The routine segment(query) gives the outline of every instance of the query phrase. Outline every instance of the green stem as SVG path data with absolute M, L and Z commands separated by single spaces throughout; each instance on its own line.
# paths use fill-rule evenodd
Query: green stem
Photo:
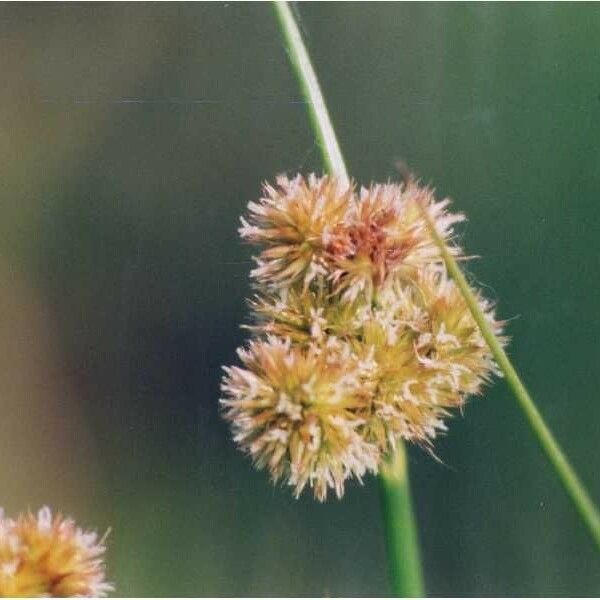
M 390 579 L 394 595 L 401 597 L 423 596 L 424 591 L 417 538 L 417 530 L 411 504 L 408 474 L 404 447 L 400 445 L 394 456 L 386 461 L 381 471 L 380 482 L 384 525 L 388 552 L 388 562 Z M 327 170 L 343 182 L 349 183 L 350 180 L 331 120 L 311 61 L 294 17 L 288 3 L 282 0 L 274 0 L 275 9 L 288 49 L 288 53 L 303 93 L 308 103 L 312 126 L 319 141 L 322 154 Z
M 318 80 L 302 37 L 288 2 L 280 0 L 275 0 L 274 4 L 276 13 L 286 42 L 288 46 L 288 54 L 292 65 L 296 73 L 302 92 L 308 103 L 308 109 L 313 129 L 318 140 L 327 170 L 343 182 L 348 183 L 349 177 L 339 145 Z
M 386 459 L 381 469 L 380 486 L 382 511 L 385 528 L 387 552 L 392 591 L 395 597 L 424 597 L 424 586 L 421 567 L 417 530 L 412 505 L 406 455 L 404 445 L 401 441 L 394 455 Z
M 456 261 L 447 248 L 425 208 L 421 206 L 422 213 L 427 222 L 433 237 L 440 250 L 449 272 L 459 288 L 494 357 L 528 422 L 533 432 L 588 529 L 594 540 L 600 549 L 600 514 L 584 486 L 558 444 L 495 334 L 478 301 Z

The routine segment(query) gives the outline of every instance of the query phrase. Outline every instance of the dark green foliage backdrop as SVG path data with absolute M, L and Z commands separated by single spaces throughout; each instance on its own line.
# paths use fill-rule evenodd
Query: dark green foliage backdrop
M 376 481 L 350 486 L 344 501 L 318 505 L 307 497 L 295 502 L 287 489 L 275 488 L 235 450 L 216 409 L 221 365 L 235 361 L 234 349 L 242 342 L 251 251 L 237 242 L 237 220 L 247 201 L 257 197 L 261 181 L 279 172 L 321 170 L 319 154 L 268 3 L 23 4 L 0 5 L 1 138 L 0 293 L 0 503 L 11 512 L 46 502 L 99 529 L 111 525 L 109 571 L 121 595 L 382 595 L 387 592 Z M 309 3 L 298 9 L 351 172 L 362 183 L 395 177 L 393 159 L 401 158 L 470 217 L 462 232 L 467 251 L 484 257 L 468 267 L 509 320 L 510 352 L 549 423 L 596 499 L 600 498 L 598 377 L 600 216 L 600 11 L 594 4 L 447 4 Z M 482 398 L 473 401 L 436 448 L 443 465 L 417 449 L 410 456 L 428 589 L 434 595 L 600 595 L 599 557 L 501 381 Z

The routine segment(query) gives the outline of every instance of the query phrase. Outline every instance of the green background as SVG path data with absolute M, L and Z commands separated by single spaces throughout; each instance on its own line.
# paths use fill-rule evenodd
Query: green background
M 235 228 L 247 201 L 258 198 L 261 182 L 281 172 L 320 171 L 320 155 L 270 7 L 267 3 L 5 4 L 0 5 L 0 198 L 0 503 L 10 513 L 47 503 L 100 530 L 110 526 L 109 574 L 120 595 L 386 595 L 387 586 L 376 480 L 350 485 L 344 500 L 317 504 L 308 495 L 295 502 L 288 489 L 274 487 L 235 448 L 218 413 L 220 366 L 235 361 L 235 347 L 242 343 L 251 249 L 240 244 Z M 392 162 L 399 157 L 470 218 L 460 232 L 468 252 L 483 257 L 467 265 L 471 275 L 494 301 L 512 339 L 509 352 L 554 432 L 596 499 L 600 498 L 599 310 L 600 202 L 600 8 L 591 4 L 386 4 L 362 3 L 300 4 L 299 15 L 351 173 L 362 183 L 397 177 Z M 471 402 L 436 446 L 442 464 L 415 448 L 410 461 L 428 592 L 435 595 L 600 595 L 599 556 L 501 380 L 482 397 Z

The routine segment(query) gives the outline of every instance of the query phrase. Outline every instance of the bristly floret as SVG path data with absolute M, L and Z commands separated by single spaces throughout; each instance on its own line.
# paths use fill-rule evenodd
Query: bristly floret
M 372 317 L 364 322 L 364 344 L 374 348 L 374 359 L 378 366 L 375 376 L 378 382 L 377 393 L 374 398 L 373 417 L 367 427 L 382 449 L 392 445 L 400 438 L 431 447 L 438 432 L 446 430 L 445 421 L 451 409 L 462 408 L 468 396 L 480 394 L 483 386 L 497 370 L 495 363 L 478 327 L 460 291 L 444 272 L 434 267 L 422 269 L 412 285 L 406 286 L 397 281 L 380 295 L 378 306 L 373 309 Z M 480 297 L 481 305 L 497 334 L 501 334 L 502 324 L 494 319 L 492 306 Z
M 275 288 L 301 282 L 307 286 L 318 273 L 324 273 L 323 260 L 324 241 L 330 230 L 342 223 L 353 200 L 353 190 L 351 186 L 341 184 L 334 178 L 327 176 L 319 178 L 312 174 L 305 180 L 300 174 L 292 179 L 282 176 L 278 176 L 275 187 L 264 183 L 263 190 L 264 196 L 257 202 L 248 203 L 249 215 L 247 219 L 242 217 L 239 232 L 242 238 L 250 242 L 265 247 L 256 258 L 257 266 L 250 275 L 267 287 Z
M 352 353 L 349 347 L 337 345 L 331 348 L 312 346 L 299 348 L 287 341 L 271 337 L 264 341 L 252 341 L 247 348 L 238 351 L 244 367 L 225 367 L 226 374 L 222 386 L 224 397 L 221 401 L 227 419 L 231 422 L 236 443 L 251 455 L 258 468 L 267 468 L 275 481 L 285 478 L 298 496 L 307 484 L 313 489 L 316 499 L 324 500 L 331 487 L 339 498 L 343 495 L 345 479 L 353 476 L 359 479 L 368 471 L 375 472 L 379 461 L 379 451 L 375 445 L 365 440 L 360 431 L 365 422 L 365 414 L 371 403 L 371 385 L 366 376 L 365 367 Z
M 325 289 L 312 289 L 286 288 L 275 294 L 258 294 L 248 302 L 255 321 L 253 325 L 243 327 L 258 335 L 273 335 L 290 340 L 294 343 L 306 344 L 311 343 L 322 343 L 333 337 L 351 341 L 360 333 L 360 315 L 365 309 L 364 299 L 360 298 L 352 302 L 341 302 L 339 296 L 330 293 Z
M 361 189 L 359 199 L 353 204 L 345 221 L 333 228 L 327 239 L 326 250 L 332 279 L 336 291 L 342 293 L 341 299 L 352 301 L 363 292 L 370 300 L 374 291 L 392 277 L 410 278 L 424 266 L 443 262 L 438 248 L 431 236 L 426 222 L 423 218 L 420 206 L 427 210 L 441 237 L 449 243 L 452 233 L 452 226 L 465 218 L 460 214 L 451 214 L 446 211 L 449 200 L 437 202 L 431 190 L 412 182 L 405 186 L 397 184 L 378 184 Z M 460 253 L 460 249 L 452 243 L 449 250 L 456 255 Z
M 48 507 L 43 507 L 36 515 L 29 513 L 19 515 L 17 519 L 6 518 L 0 508 L 0 597 L 103 597 L 113 590 L 113 586 L 106 582 L 103 556 L 105 549 L 103 542 L 94 532 L 83 531 L 71 520 L 58 515 L 53 516 Z

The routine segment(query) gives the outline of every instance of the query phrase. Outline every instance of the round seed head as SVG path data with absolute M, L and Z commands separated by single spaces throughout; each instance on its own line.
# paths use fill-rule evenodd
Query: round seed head
M 103 597 L 113 590 L 113 586 L 105 581 L 105 570 L 102 556 L 105 551 L 103 539 L 99 539 L 96 533 L 83 531 L 70 519 L 65 519 L 60 514 L 53 517 L 49 507 L 44 507 L 35 515 L 31 513 L 19 515 L 15 520 L 6 518 L 0 508 L 0 597 L 26 596 L 31 597 L 82 597 Z
M 397 277 L 410 278 L 424 265 L 443 264 L 439 250 L 431 236 L 427 224 L 423 218 L 419 205 L 425 206 L 443 239 L 449 240 L 452 233 L 452 225 L 464 219 L 461 214 L 449 214 L 446 210 L 449 201 L 436 202 L 431 190 L 411 182 L 407 186 L 396 184 L 378 184 L 361 189 L 359 200 L 349 207 L 349 214 L 343 222 L 334 227 L 327 237 L 327 257 L 331 264 L 330 271 L 337 292 L 341 292 L 343 300 L 353 300 L 362 292 L 370 299 L 375 291 L 391 278 Z M 461 251 L 457 246 L 451 245 L 451 252 L 456 255 Z
M 257 267 L 250 273 L 262 285 L 273 288 L 287 286 L 299 281 L 307 285 L 323 270 L 322 258 L 324 241 L 328 231 L 343 221 L 353 196 L 353 188 L 341 184 L 334 178 L 327 176 L 319 178 L 312 174 L 306 179 L 299 175 L 292 179 L 282 176 L 278 177 L 275 186 L 266 183 L 263 188 L 264 196 L 257 202 L 250 202 L 248 206 L 249 214 L 247 219 L 242 217 L 239 231 L 242 238 L 264 248 L 256 258 Z
M 285 340 L 273 337 L 263 341 L 251 341 L 247 349 L 238 351 L 244 367 L 226 367 L 222 388 L 224 397 L 221 401 L 226 417 L 232 424 L 234 439 L 241 448 L 249 453 L 259 468 L 267 468 L 275 481 L 285 478 L 298 496 L 307 484 L 312 488 L 317 499 L 324 500 L 330 487 L 341 498 L 345 480 L 353 476 L 359 479 L 368 471 L 376 471 L 379 458 L 378 447 L 364 439 L 360 432 L 371 400 L 371 385 L 362 370 L 361 364 L 352 354 L 348 346 L 338 345 L 334 348 L 324 348 L 316 346 L 298 347 Z
M 460 291 L 444 272 L 434 267 L 421 269 L 412 286 L 405 286 L 398 280 L 380 294 L 378 303 L 364 326 L 364 343 L 374 348 L 374 357 L 378 367 L 378 394 L 374 397 L 375 415 L 369 425 L 380 444 L 392 443 L 399 437 L 426 445 L 431 445 L 438 432 L 446 429 L 444 422 L 451 408 L 462 408 L 468 396 L 480 393 L 483 386 L 498 369 Z M 495 321 L 491 304 L 480 298 L 482 305 L 497 334 L 501 334 L 501 323 Z

